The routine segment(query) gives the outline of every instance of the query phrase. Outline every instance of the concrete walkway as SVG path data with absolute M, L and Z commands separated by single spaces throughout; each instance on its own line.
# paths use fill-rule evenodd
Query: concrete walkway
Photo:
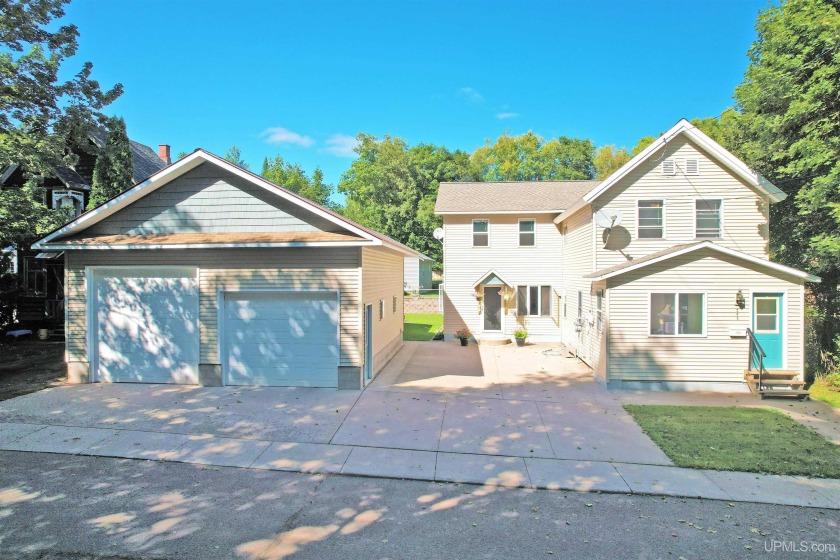
M 292 388 L 197 387 L 117 384 L 67 385 L 0 402 L 0 449 L 89 455 L 263 469 L 416 479 L 516 487 L 653 494 L 832 508 L 840 508 L 840 481 L 695 470 L 676 468 L 622 408 L 623 402 L 644 402 L 658 398 L 717 400 L 731 405 L 733 397 L 609 392 L 593 381 L 588 368 L 542 344 L 524 348 L 460 346 L 446 343 L 408 343 L 364 392 Z M 837 423 L 816 408 L 810 416 L 828 427 Z

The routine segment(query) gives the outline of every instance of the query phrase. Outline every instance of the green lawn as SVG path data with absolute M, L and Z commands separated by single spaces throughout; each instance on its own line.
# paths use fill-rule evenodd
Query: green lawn
M 822 401 L 836 408 L 840 408 L 840 391 L 836 390 L 830 390 L 824 381 L 817 380 L 810 388 L 810 396 L 815 399 Z
M 676 465 L 683 467 L 836 478 L 840 476 L 840 446 L 835 445 L 813 430 L 796 422 L 780 411 L 768 408 L 626 405 L 626 410 L 632 415 L 642 428 Z
M 409 341 L 429 341 L 443 324 L 443 316 L 440 314 L 405 314 L 404 323 L 404 340 Z

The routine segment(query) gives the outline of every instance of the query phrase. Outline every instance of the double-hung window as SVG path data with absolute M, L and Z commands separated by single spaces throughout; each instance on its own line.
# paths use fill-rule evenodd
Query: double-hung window
M 654 293 L 650 294 L 649 315 L 649 334 L 657 336 L 666 336 L 705 335 L 705 307 L 706 299 L 704 293 L 685 293 Z
M 695 200 L 695 230 L 697 238 L 722 238 L 722 200 Z
M 535 220 L 531 219 L 523 219 L 518 221 L 519 229 L 519 247 L 531 247 L 535 246 Z
M 600 290 L 596 290 L 596 317 L 597 331 L 600 332 L 603 330 L 603 302 L 604 294 L 603 290 L 598 289 Z
M 664 200 L 640 200 L 638 203 L 638 212 L 637 235 L 638 239 L 659 239 L 664 238 Z
M 550 316 L 551 312 L 551 286 L 517 286 L 517 314 L 521 316 Z
M 489 247 L 489 220 L 473 220 L 472 224 L 473 240 L 473 247 Z

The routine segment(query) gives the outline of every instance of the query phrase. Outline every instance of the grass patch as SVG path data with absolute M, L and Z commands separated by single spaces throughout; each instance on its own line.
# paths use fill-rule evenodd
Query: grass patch
M 443 324 L 443 318 L 442 314 L 405 314 L 404 323 L 404 340 L 409 341 L 429 341 Z
M 826 403 L 836 408 L 840 408 L 840 390 L 833 390 L 825 381 L 820 379 L 814 382 L 809 389 L 811 397 Z
M 840 446 L 835 445 L 813 430 L 796 422 L 779 410 L 765 408 L 705 407 L 695 406 L 626 405 L 625 409 L 631 414 L 644 431 L 676 465 L 682 467 L 835 478 L 840 477 Z

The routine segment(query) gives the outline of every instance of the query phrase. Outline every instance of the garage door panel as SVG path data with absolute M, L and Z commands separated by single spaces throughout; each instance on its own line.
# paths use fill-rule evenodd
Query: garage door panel
M 227 385 L 257 385 L 335 387 L 337 383 L 337 368 L 339 361 L 338 327 L 339 317 L 336 293 L 297 292 L 293 293 L 249 293 L 225 294 L 223 341 Z
M 184 383 L 197 383 L 198 349 L 198 290 L 194 271 L 171 271 L 131 269 L 121 269 L 110 271 L 99 271 L 95 276 L 95 333 L 96 339 L 95 380 L 107 382 Z

